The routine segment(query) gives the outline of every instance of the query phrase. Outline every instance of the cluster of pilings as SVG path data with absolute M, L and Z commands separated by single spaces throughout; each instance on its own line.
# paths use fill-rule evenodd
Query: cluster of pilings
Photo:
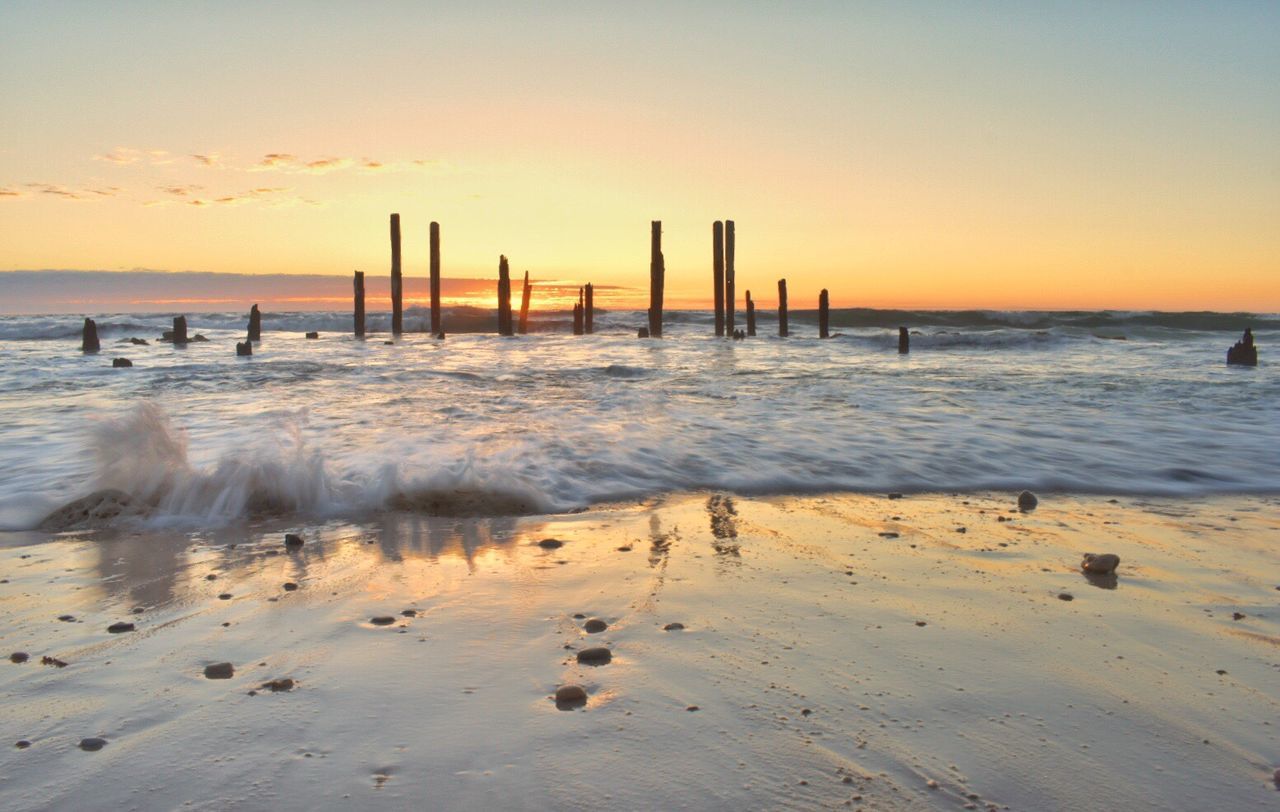
M 392 335 L 399 337 L 403 332 L 403 283 L 400 215 L 394 212 L 390 216 Z M 430 322 L 430 332 L 438 337 L 443 337 L 442 313 L 441 308 L 440 240 L 439 223 L 432 221 L 429 226 Z M 364 271 L 354 271 L 354 333 L 358 338 L 366 335 Z M 508 282 L 508 307 L 509 311 L 509 286 Z

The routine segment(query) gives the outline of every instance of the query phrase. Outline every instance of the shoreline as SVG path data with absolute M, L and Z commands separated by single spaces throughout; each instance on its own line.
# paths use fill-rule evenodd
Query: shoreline
M 33 533 L 0 533 L 2 653 L 28 652 L 27 663 L 0 663 L 8 742 L 0 741 L 0 793 L 10 808 L 261 808 L 314 805 L 328 797 L 358 806 L 400 808 L 426 798 L 444 808 L 959 808 L 1247 808 L 1275 801 L 1272 772 L 1280 763 L 1280 700 L 1270 688 L 1280 667 L 1280 587 L 1273 553 L 1280 538 L 1280 496 L 1136 497 L 1043 494 L 1035 512 L 1019 513 L 1012 493 L 746 497 L 696 492 L 554 516 L 442 518 L 397 514 L 303 528 L 274 522 L 208 532 L 68 533 L 38 544 Z M 1084 552 L 1119 554 L 1115 588 L 1093 583 L 1078 570 Z M 561 712 L 551 695 L 570 682 L 587 689 L 585 708 Z M 576 650 L 610 647 L 613 661 L 598 668 L 576 662 Z M 205 666 L 231 662 L 231 679 L 205 679 Z M 85 736 L 108 740 L 97 753 L 76 748 Z M 293 690 L 270 693 L 264 681 L 294 679 Z M 302 532 L 301 549 L 284 547 L 284 532 Z M 604 620 L 605 632 L 586 633 L 585 618 Z M 134 622 L 135 632 L 108 634 L 115 622 Z M 42 655 L 68 664 L 42 667 Z

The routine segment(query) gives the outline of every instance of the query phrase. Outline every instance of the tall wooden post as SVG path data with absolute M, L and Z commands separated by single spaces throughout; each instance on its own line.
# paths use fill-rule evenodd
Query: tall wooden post
M 398 213 L 392 213 L 390 217 L 390 230 L 392 258 L 391 263 L 392 333 L 397 337 L 402 334 L 403 301 L 400 218 Z
M 786 280 L 781 278 L 778 282 L 779 308 L 778 312 L 779 336 L 784 337 L 789 336 Z
M 176 345 L 186 345 L 188 342 L 186 316 L 178 316 L 173 318 L 173 343 Z
M 899 327 L 898 350 L 899 354 L 908 354 L 910 341 L 908 327 Z
M 819 326 L 820 338 L 824 339 L 829 338 L 829 295 L 827 289 L 822 289 L 819 298 Z
M 248 327 L 247 336 L 248 341 L 261 341 L 261 315 L 258 304 L 254 304 L 251 308 Z
M 96 323 L 93 319 L 85 317 L 82 332 L 82 352 L 88 353 L 100 351 L 100 343 L 97 332 Z
M 354 297 L 354 335 L 362 339 L 365 335 L 365 295 L 364 272 L 355 270 L 353 279 Z
M 527 270 L 524 275 L 521 304 L 518 326 L 518 332 L 522 335 L 527 334 L 528 324 L 528 314 L 530 305 L 531 293 L 531 286 L 529 280 L 529 274 Z
M 651 295 L 648 316 L 649 322 L 648 329 L 650 337 L 658 338 L 662 336 L 663 298 L 664 290 L 665 264 L 661 248 L 661 221 L 651 221 Z
M 733 220 L 725 220 L 725 321 L 726 333 L 732 337 L 735 330 L 735 310 L 736 306 L 735 295 L 735 228 Z
M 583 334 L 584 328 L 584 291 L 580 286 L 579 295 L 579 299 L 575 304 L 573 310 L 573 335 L 577 336 Z
M 745 300 L 747 324 L 747 336 L 756 336 L 755 306 L 749 290 L 746 290 Z
M 722 221 L 714 221 L 713 226 L 713 275 L 715 322 L 715 336 L 720 337 L 725 336 L 725 303 L 724 299 L 725 281 L 723 225 Z
M 594 321 L 593 316 L 594 312 L 593 293 L 593 287 L 592 283 L 587 283 L 585 287 L 584 318 L 584 332 L 591 335 L 594 331 Z
M 442 330 L 441 302 L 440 251 L 440 244 L 439 223 L 432 221 L 429 229 L 430 257 L 430 285 L 431 333 L 438 335 Z
M 504 336 L 509 336 L 513 335 L 511 313 L 509 268 L 507 259 L 504 255 L 500 257 L 498 288 L 498 334 Z

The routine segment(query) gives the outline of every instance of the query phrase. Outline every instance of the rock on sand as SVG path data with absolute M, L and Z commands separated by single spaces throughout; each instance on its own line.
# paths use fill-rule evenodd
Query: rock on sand
M 1029 491 L 1025 490 L 1019 494 L 1017 501 L 1019 510 L 1026 512 L 1033 510 L 1037 507 L 1038 503 L 1037 497 Z
M 204 670 L 204 676 L 208 679 L 214 680 L 219 679 L 230 679 L 234 674 L 234 668 L 232 664 L 228 662 L 222 662 L 206 666 Z
M 592 618 L 587 620 L 583 625 L 583 629 L 588 633 L 597 633 L 605 631 L 608 627 L 608 624 L 604 621 L 598 618 Z
M 1087 573 L 1103 575 L 1113 573 L 1121 562 L 1116 554 L 1100 554 L 1086 553 L 1080 567 Z
M 131 497 L 124 492 L 113 489 L 104 489 L 72 501 L 48 514 L 40 523 L 37 529 L 48 532 L 52 532 L 103 524 L 132 511 Z
M 605 647 L 593 647 L 578 651 L 577 660 L 579 663 L 596 666 L 607 664 L 611 662 L 612 655 L 611 650 Z
M 91 752 L 98 751 L 102 749 L 107 743 L 107 739 L 96 737 L 88 737 L 81 740 L 78 745 L 80 749 Z
M 562 686 L 556 690 L 555 697 L 555 702 L 558 707 L 563 709 L 579 707 L 586 704 L 587 696 L 585 689 L 580 686 L 571 684 Z

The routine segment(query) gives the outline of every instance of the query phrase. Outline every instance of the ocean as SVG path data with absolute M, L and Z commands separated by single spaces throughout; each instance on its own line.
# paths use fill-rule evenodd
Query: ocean
M 492 333 L 493 313 L 459 307 L 445 312 L 446 340 L 413 331 L 388 346 L 389 313 L 369 313 L 369 337 L 353 338 L 350 312 L 263 313 L 263 339 L 249 359 L 235 356 L 235 342 L 244 338 L 247 313 L 186 313 L 190 332 L 209 339 L 180 349 L 157 341 L 173 314 L 95 314 L 103 350 L 81 354 L 79 316 L 0 316 L 0 530 L 30 529 L 59 504 L 101 488 L 117 488 L 148 507 L 146 525 L 198 529 L 282 515 L 302 520 L 355 519 L 390 509 L 449 516 L 562 513 L 598 504 L 703 488 L 758 495 L 834 492 L 963 492 L 1004 489 L 1100 494 L 1280 493 L 1280 383 L 1268 362 L 1280 335 L 1280 316 L 1273 314 L 832 310 L 832 340 L 818 340 L 814 311 L 791 313 L 791 338 L 778 338 L 772 313 L 759 313 L 759 336 L 741 341 L 714 338 L 711 312 L 669 311 L 663 339 L 637 340 L 643 311 L 598 312 L 595 335 L 573 337 L 568 312 L 535 315 L 530 335 L 503 339 Z M 1224 352 L 1251 326 L 1262 357 L 1258 368 L 1227 367 Z M 912 329 L 910 355 L 897 354 L 897 326 Z M 410 309 L 405 329 L 422 330 L 426 312 Z M 114 357 L 130 358 L 133 368 L 112 369 Z

